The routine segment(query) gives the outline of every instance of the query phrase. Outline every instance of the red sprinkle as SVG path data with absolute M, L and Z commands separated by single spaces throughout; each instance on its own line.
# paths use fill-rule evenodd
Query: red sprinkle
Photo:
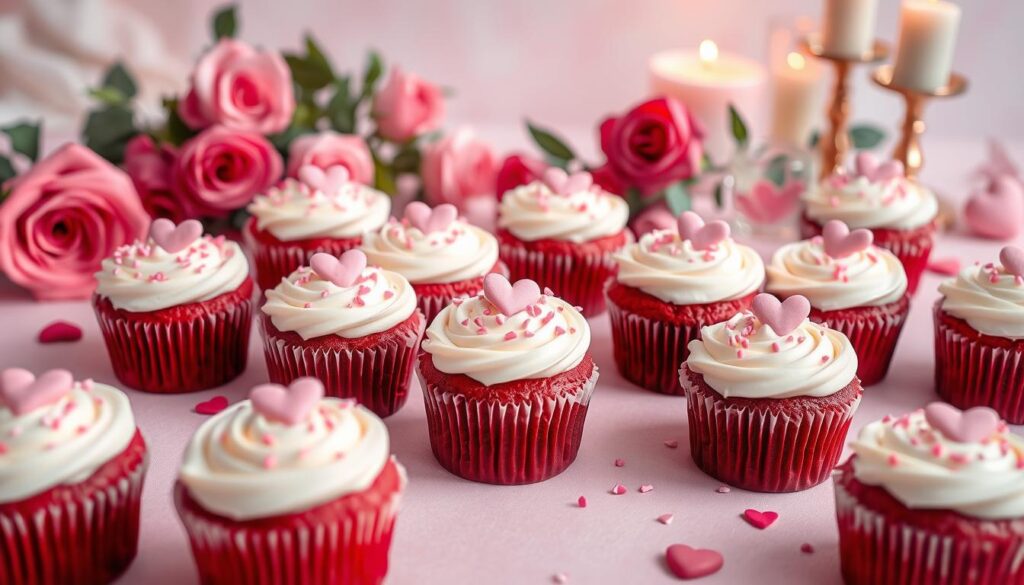
M 214 415 L 224 410 L 228 405 L 228 399 L 224 396 L 218 395 L 209 399 L 209 400 L 197 403 L 194 407 L 194 411 L 198 414 L 205 415 Z
M 46 344 L 51 343 L 72 342 L 80 340 L 83 334 L 81 328 L 70 322 L 61 320 L 57 320 L 44 327 L 38 334 L 38 342 Z
M 899 464 L 899 460 L 898 456 L 894 453 L 893 453 L 888 456 L 887 461 L 888 465 L 892 467 L 894 467 L 898 465 Z
M 674 517 L 673 514 L 664 514 L 657 517 L 657 521 L 665 525 L 670 525 L 673 521 Z
M 618 483 L 611 489 L 610 493 L 614 495 L 622 495 L 627 492 L 627 488 L 622 484 Z
M 504 336 L 504 341 L 509 341 L 513 340 L 517 338 L 517 334 L 513 331 L 508 331 Z
M 807 554 L 813 554 L 815 551 L 814 547 L 809 543 L 803 543 L 800 547 L 800 552 Z
M 672 449 L 678 448 L 679 444 L 677 440 L 666 440 L 665 442 L 664 440 L 664 445 L 669 448 Z
M 743 518 L 751 525 L 762 530 L 768 527 L 778 519 L 778 513 L 771 511 L 764 511 L 764 512 L 753 509 L 746 509 L 743 514 Z
M 624 459 L 618 458 L 614 461 L 614 465 L 617 467 L 624 467 L 625 463 Z
M 648 484 L 643 484 L 638 489 L 639 493 L 647 493 L 653 490 L 654 489 L 652 485 Z
M 586 508 L 587 506 L 587 501 L 586 497 L 581 495 L 578 499 L 577 501 L 578 507 L 582 508 Z

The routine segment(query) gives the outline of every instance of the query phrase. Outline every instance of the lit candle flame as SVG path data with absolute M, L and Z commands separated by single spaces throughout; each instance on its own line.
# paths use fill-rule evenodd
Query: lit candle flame
M 799 53 L 795 52 L 791 52 L 786 56 L 786 61 L 788 65 L 791 69 L 798 70 L 802 70 L 806 67 L 806 62 L 804 56 Z
M 701 61 L 705 66 L 717 60 L 719 52 L 716 43 L 710 40 L 703 40 L 699 46 L 699 57 Z

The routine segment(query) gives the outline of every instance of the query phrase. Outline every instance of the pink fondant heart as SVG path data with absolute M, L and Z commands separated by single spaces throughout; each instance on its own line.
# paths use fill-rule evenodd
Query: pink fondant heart
M 999 240 L 1007 240 L 1015 238 L 1021 231 L 1022 223 L 1021 219 L 1024 215 L 1024 186 L 1014 177 L 1005 176 L 994 180 L 984 189 L 973 192 L 969 197 L 964 209 L 964 219 L 969 229 L 979 236 Z
M 268 419 L 274 420 L 289 425 L 293 425 L 303 422 L 324 396 L 324 386 L 320 380 L 310 377 L 301 377 L 291 382 L 287 388 L 278 384 L 265 384 L 254 387 L 250 393 L 250 399 L 256 412 Z
M 63 369 L 56 369 L 50 370 L 37 377 L 29 371 L 21 368 L 9 368 L 0 372 L 0 401 L 15 414 L 19 416 L 43 406 L 54 403 L 71 391 L 74 381 L 72 374 L 68 371 Z
M 540 289 L 537 283 L 528 279 L 519 280 L 515 284 L 511 284 L 503 275 L 492 273 L 486 276 L 484 280 L 484 296 L 506 316 L 511 316 L 525 310 L 527 306 L 537 303 L 540 297 Z
M 83 334 L 81 328 L 74 324 L 67 321 L 57 320 L 44 327 L 38 334 L 38 341 L 45 344 L 77 341 L 81 339 Z
M 781 302 L 771 294 L 763 293 L 756 296 L 753 301 L 751 309 L 754 314 L 762 323 L 770 326 L 777 336 L 787 335 L 795 329 L 808 317 L 811 307 L 807 298 L 800 295 L 794 295 Z
M 194 410 L 197 414 L 206 415 L 214 415 L 224 410 L 229 404 L 228 400 L 225 396 L 217 395 L 206 401 L 200 402 L 195 405 Z
M 827 255 L 833 258 L 842 258 L 868 249 L 873 242 L 873 233 L 866 229 L 858 229 L 851 231 L 844 222 L 837 220 L 829 220 L 823 228 L 824 249 Z
M 745 520 L 754 527 L 762 530 L 768 527 L 776 521 L 779 516 L 777 512 L 771 511 L 759 511 L 755 509 L 746 509 L 743 514 Z
M 681 579 L 695 579 L 713 574 L 720 570 L 724 564 L 724 558 L 720 552 L 708 549 L 698 549 L 682 544 L 672 544 L 666 550 L 666 560 L 668 567 L 675 576 Z
M 880 163 L 877 157 L 871 153 L 867 152 L 860 152 L 855 159 L 855 174 L 862 176 L 873 182 L 881 182 L 904 176 L 905 171 L 902 161 L 891 160 L 884 163 Z
M 767 180 L 759 180 L 753 186 L 749 192 L 735 198 L 735 205 L 746 217 L 754 221 L 765 224 L 775 223 L 789 215 L 796 209 L 800 196 L 804 191 L 804 182 L 796 180 L 790 181 L 780 187 Z
M 350 174 L 347 168 L 341 165 L 336 165 L 329 167 L 326 171 L 314 165 L 304 165 L 299 169 L 298 176 L 301 181 L 310 187 L 326 194 L 337 194 L 341 187 L 350 180 Z
M 935 402 L 925 406 L 924 415 L 931 428 L 938 430 L 945 438 L 962 443 L 975 443 L 987 438 L 997 431 L 1000 421 L 998 413 L 989 407 L 975 407 L 963 411 L 949 404 L 940 402 Z
M 149 236 L 159 246 L 169 253 L 174 254 L 183 250 L 198 239 L 202 235 L 203 227 L 199 221 L 193 219 L 187 220 L 176 226 L 170 219 L 160 218 L 153 221 L 150 228 Z
M 566 171 L 556 167 L 552 167 L 545 170 L 543 177 L 543 182 L 555 193 L 562 195 L 567 195 L 588 190 L 592 186 L 593 182 L 592 175 L 588 172 L 583 171 L 567 175 Z
M 407 205 L 404 216 L 410 225 L 418 229 L 424 234 L 446 230 L 458 217 L 458 210 L 453 204 L 442 204 L 432 209 L 424 203 L 416 201 Z
M 353 285 L 367 266 L 367 258 L 361 250 L 348 250 L 339 258 L 327 253 L 315 253 L 310 260 L 310 265 L 313 270 L 320 278 L 331 282 L 340 287 L 349 287 Z
M 680 236 L 683 240 L 689 240 L 695 250 L 706 250 L 726 239 L 730 234 L 730 226 L 722 220 L 716 220 L 706 224 L 702 218 L 694 212 L 686 211 L 681 214 L 677 223 Z
M 1000 262 L 1006 271 L 1016 276 L 1024 277 L 1024 249 L 1014 246 L 1005 246 L 1000 252 L 999 256 Z

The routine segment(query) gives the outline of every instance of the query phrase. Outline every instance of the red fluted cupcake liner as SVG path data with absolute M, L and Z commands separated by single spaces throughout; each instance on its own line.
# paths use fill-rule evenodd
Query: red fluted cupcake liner
M 688 343 L 700 337 L 701 328 L 730 318 L 737 313 L 749 308 L 756 292 L 740 299 L 695 305 L 674 305 L 613 280 L 607 285 L 606 296 L 611 326 L 614 358 L 621 375 L 634 384 L 657 393 L 682 396 L 684 392 L 679 382 L 679 368 L 689 355 Z
M 934 245 L 935 234 L 937 227 L 934 221 L 919 227 L 907 230 L 903 230 L 883 228 L 871 228 L 874 238 L 873 244 L 889 251 L 897 257 L 903 265 L 908 279 L 908 291 L 912 296 L 916 291 L 922 276 L 927 266 L 929 257 Z M 801 219 L 801 235 L 805 240 L 822 234 L 823 227 L 805 215 Z
M 261 290 L 268 290 L 275 287 L 286 277 L 299 267 L 308 265 L 310 259 L 315 253 L 322 252 L 337 256 L 348 250 L 356 248 L 362 243 L 362 237 L 346 238 L 319 238 L 291 241 L 281 241 L 268 232 L 259 230 L 256 226 L 255 218 L 250 218 L 243 231 L 245 243 L 252 256 L 257 283 Z
M 576 368 L 545 379 L 523 380 L 485 386 L 461 374 L 451 375 L 441 372 L 434 367 L 430 354 L 424 352 L 420 357 L 418 370 L 425 403 L 431 447 L 438 462 L 453 474 L 473 481 L 502 485 L 515 485 L 539 482 L 561 474 L 575 459 L 580 445 L 589 402 L 598 378 L 598 371 L 589 353 Z
M 131 312 L 115 308 L 107 298 L 94 295 L 93 304 L 116 376 L 125 385 L 141 391 L 155 393 L 180 393 L 204 390 L 225 384 L 242 373 L 246 366 L 252 311 L 253 282 L 248 277 L 237 289 L 206 301 L 176 306 L 150 312 Z
M 982 334 L 973 328 L 965 321 L 943 311 L 941 298 L 934 307 L 935 341 L 935 380 L 937 392 L 942 399 L 962 409 L 978 406 L 987 406 L 997 411 L 1003 419 L 1012 424 L 1024 424 L 1024 340 L 1015 340 Z
M 849 585 L 1004 585 L 1024 583 L 1024 523 L 1021 519 L 991 520 L 971 518 L 949 510 L 909 509 L 882 488 L 861 483 L 855 477 L 851 458 L 838 470 L 835 481 L 836 514 L 838 525 L 841 568 L 844 581 Z
M 862 395 L 862 389 L 856 378 L 836 393 L 823 397 L 801 397 L 773 399 L 724 398 L 708 385 L 702 375 L 694 373 L 684 366 L 680 373 L 680 380 L 686 390 L 691 454 L 694 461 L 705 473 L 733 486 L 758 492 L 790 492 L 808 489 L 826 480 L 840 457 L 849 427 Z
M 132 440 L 124 451 L 103 465 L 89 478 L 77 484 L 58 486 L 21 501 L 0 504 L 0 583 L 7 585 L 109 584 L 124 572 L 136 557 L 139 529 L 141 496 L 148 460 L 146 445 L 138 430 Z
M 413 283 L 412 285 L 417 297 L 418 307 L 425 317 L 428 326 L 442 309 L 451 303 L 452 299 L 476 295 L 482 292 L 484 276 L 448 283 Z M 508 277 L 508 268 L 499 260 L 490 271 Z
M 376 585 L 383 582 L 388 570 L 389 552 L 395 520 L 406 481 L 404 470 L 392 457 L 370 488 L 304 511 L 291 514 L 243 521 L 234 521 L 207 511 L 196 502 L 180 482 L 175 485 L 175 505 L 187 532 L 201 583 L 212 585 L 317 585 L 327 583 L 350 585 Z
M 503 230 L 498 233 L 501 259 L 508 267 L 511 280 L 532 279 L 542 287 L 549 287 L 555 295 L 572 304 L 582 308 L 582 313 L 589 318 L 605 311 L 604 284 L 617 273 L 617 265 L 612 258 L 613 254 L 628 244 L 631 237 L 626 229 L 618 234 L 579 244 L 570 242 L 551 240 L 541 240 L 530 242 L 520 240 L 508 232 Z
M 900 300 L 886 305 L 870 307 L 858 307 L 824 312 L 813 307 L 809 316 L 811 320 L 843 333 L 848 337 L 858 357 L 857 376 L 864 387 L 878 383 L 885 378 L 901 331 L 906 321 L 910 306 L 910 296 L 908 292 Z
M 272 382 L 287 385 L 298 377 L 311 376 L 323 381 L 326 395 L 341 398 L 353 398 L 379 416 L 386 417 L 398 411 L 408 399 L 411 378 L 426 322 L 419 311 L 415 311 L 407 320 L 385 331 L 361 338 L 347 339 L 333 334 L 304 341 L 296 332 L 281 332 L 273 324 L 270 317 L 264 314 L 260 319 L 269 378 Z

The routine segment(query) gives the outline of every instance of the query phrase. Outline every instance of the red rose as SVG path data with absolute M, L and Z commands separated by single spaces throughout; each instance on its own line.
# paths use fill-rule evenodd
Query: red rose
M 624 183 L 622 179 L 618 176 L 608 163 L 590 171 L 594 184 L 598 186 L 605 191 L 621 196 L 625 196 L 629 186 Z
M 543 160 L 526 155 L 510 155 L 504 159 L 497 173 L 495 193 L 499 201 L 507 191 L 540 179 L 548 166 Z
M 624 183 L 647 192 L 656 191 L 678 180 L 691 178 L 699 172 L 703 151 L 701 142 L 702 132 L 694 119 L 682 103 L 672 98 L 656 98 L 641 104 L 621 117 L 606 119 L 600 126 L 601 149 L 607 157 L 609 166 Z
M 94 273 L 100 269 L 101 261 L 112 254 L 116 248 L 145 236 L 151 221 L 140 201 L 132 182 L 126 174 L 83 146 L 76 144 L 67 144 L 6 185 L 11 194 L 0 206 L 0 270 L 18 285 L 28 289 L 39 300 L 84 299 L 90 296 L 96 285 Z
M 348 170 L 351 180 L 363 184 L 372 185 L 374 181 L 374 165 L 371 153 L 365 141 L 361 136 L 342 134 L 331 131 L 324 131 L 317 134 L 311 134 L 298 137 L 290 144 L 287 169 L 287 175 L 297 179 L 299 169 L 309 164 L 325 170 L 332 166 L 343 166 Z
M 149 135 L 139 134 L 126 145 L 122 167 L 132 180 L 139 195 L 143 206 L 152 218 L 169 218 L 177 224 L 193 215 L 188 199 L 182 194 L 175 176 L 175 166 L 177 159 L 177 150 L 171 145 L 164 143 L 157 146 Z
M 222 217 L 234 210 L 244 207 L 258 194 L 262 193 L 281 177 L 283 170 L 283 162 L 280 155 L 262 135 L 250 132 L 234 131 L 222 126 L 212 126 L 183 144 L 177 164 L 178 179 L 197 213 L 214 217 Z

